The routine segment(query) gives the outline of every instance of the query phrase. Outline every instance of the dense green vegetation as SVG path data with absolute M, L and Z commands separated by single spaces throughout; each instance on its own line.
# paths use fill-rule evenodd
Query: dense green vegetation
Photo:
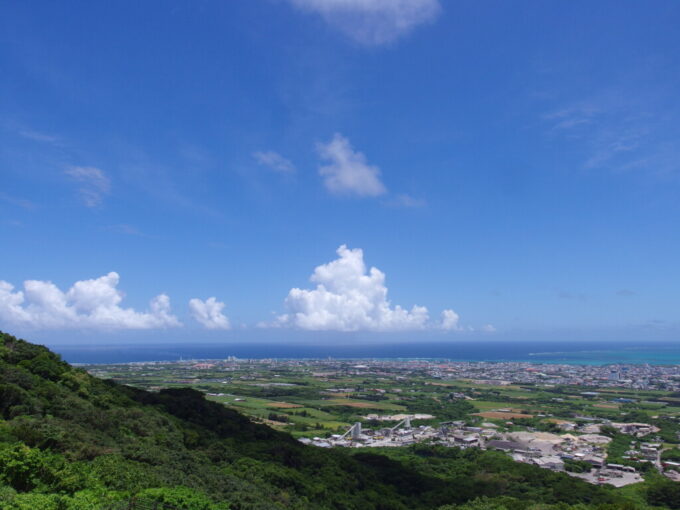
M 192 389 L 175 388 L 153 393 L 94 378 L 82 370 L 71 367 L 47 349 L 0 332 L 0 509 L 27 509 L 68 510 L 141 508 L 176 509 L 355 509 L 368 510 L 431 509 L 582 510 L 646 509 L 651 503 L 663 508 L 679 508 L 678 484 L 658 479 L 647 485 L 623 491 L 590 485 L 573 477 L 514 462 L 502 453 L 418 445 L 413 447 L 379 450 L 329 450 L 303 446 L 289 435 L 255 423 L 235 411 L 205 399 L 202 393 Z M 465 404 L 452 407 L 451 413 L 466 413 Z
M 680 462 L 680 449 L 676 448 L 672 448 L 665 451 L 661 454 L 661 459 L 669 461 Z
M 320 360 L 308 360 L 298 363 L 291 360 L 219 361 L 205 365 L 187 360 L 139 365 L 131 364 L 88 366 L 89 373 L 143 389 L 158 390 L 162 388 L 191 387 L 206 393 L 208 399 L 221 403 L 251 418 L 297 437 L 329 436 L 334 433 L 343 433 L 357 420 L 369 427 L 394 426 L 399 420 L 389 420 L 388 415 L 411 414 L 428 414 L 434 417 L 414 420 L 416 425 L 437 425 L 446 420 L 463 420 L 471 426 L 491 421 L 502 431 L 532 430 L 560 433 L 565 421 L 580 426 L 600 421 L 649 423 L 661 429 L 646 440 L 672 445 L 680 443 L 680 401 L 672 392 L 660 389 L 641 389 L 600 386 L 595 393 L 585 395 L 582 386 L 533 383 L 496 385 L 472 379 L 435 376 L 430 368 L 408 363 L 382 363 L 356 368 L 356 360 L 335 360 L 328 364 Z M 497 414 L 500 410 L 527 415 L 521 418 Z M 366 417 L 380 414 L 382 421 Z

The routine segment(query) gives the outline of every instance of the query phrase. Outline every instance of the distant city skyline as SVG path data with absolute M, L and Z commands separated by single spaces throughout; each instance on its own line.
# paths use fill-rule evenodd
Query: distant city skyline
M 38 342 L 95 344 L 185 342 L 377 343 L 484 341 L 676 341 L 680 339 L 680 96 L 680 5 L 674 1 L 519 3 L 424 0 L 273 0 L 192 2 L 188 0 L 102 3 L 79 1 L 59 5 L 31 0 L 3 4 L 0 26 L 0 190 L 0 329 Z

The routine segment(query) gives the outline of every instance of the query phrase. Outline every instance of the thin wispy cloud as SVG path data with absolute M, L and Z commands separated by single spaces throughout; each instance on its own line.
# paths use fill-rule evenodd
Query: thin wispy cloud
M 118 146 L 117 150 L 123 161 L 116 177 L 128 188 L 146 194 L 149 199 L 159 201 L 174 208 L 183 209 L 196 215 L 225 222 L 226 216 L 222 210 L 214 206 L 197 194 L 197 189 L 194 185 L 197 181 L 193 179 L 182 179 L 182 177 L 195 175 L 194 171 L 187 171 L 184 165 L 175 167 L 162 164 L 140 147 L 132 144 L 125 143 Z M 198 161 L 195 157 L 190 163 L 192 169 L 197 169 Z
M 59 137 L 51 135 L 37 131 L 29 129 L 22 129 L 17 133 L 21 136 L 27 139 L 39 142 L 52 144 L 55 145 L 59 145 L 60 140 Z
M 289 0 L 290 3 L 299 9 L 319 15 L 331 26 L 337 29 L 352 40 L 360 44 L 368 46 L 378 46 L 388 44 L 408 34 L 419 26 L 434 21 L 441 12 L 441 6 L 438 0 Z
M 101 205 L 103 201 L 103 197 L 110 192 L 111 185 L 109 177 L 101 169 L 94 167 L 84 167 L 74 166 L 65 170 L 65 174 L 80 184 L 79 191 L 80 196 L 85 206 L 93 208 Z
M 105 230 L 115 233 L 129 236 L 142 237 L 150 237 L 136 227 L 132 225 L 126 224 L 116 224 L 105 227 Z
M 610 90 L 588 99 L 561 106 L 549 111 L 541 116 L 542 120 L 548 127 L 550 136 L 558 137 L 582 153 L 582 168 L 588 170 L 606 169 L 615 172 L 643 171 L 659 175 L 677 174 L 680 167 L 677 157 L 679 151 L 675 142 L 677 129 L 673 126 L 668 125 L 651 99 L 627 94 L 621 90 Z
M 392 207 L 401 208 L 421 208 L 426 206 L 427 202 L 423 199 L 415 198 L 410 195 L 406 194 L 398 194 L 385 202 L 385 205 Z
M 558 298 L 568 300 L 586 301 L 588 297 L 587 294 L 580 292 L 572 292 L 564 290 L 557 291 Z
M 544 120 L 552 124 L 552 129 L 557 130 L 567 130 L 590 124 L 592 123 L 594 118 L 600 113 L 597 108 L 590 105 L 577 105 L 547 113 L 542 116 Z
M 13 196 L 3 192 L 0 192 L 0 200 L 9 204 L 20 207 L 24 209 L 31 210 L 36 208 L 36 204 L 29 200 L 18 197 Z
M 624 160 L 621 160 L 621 156 L 634 153 L 639 148 L 641 143 L 644 143 L 643 139 L 647 133 L 642 128 L 638 130 L 630 129 L 626 131 L 605 131 L 600 133 L 598 138 L 594 140 L 596 146 L 594 152 L 584 163 L 585 168 L 598 168 L 606 165 L 610 163 L 616 163 L 619 169 L 624 169 L 628 163 Z
M 270 169 L 280 173 L 290 174 L 295 173 L 296 169 L 295 165 L 289 160 L 282 156 L 278 153 L 273 151 L 258 151 L 253 153 L 253 157 L 257 163 Z
M 328 143 L 321 143 L 317 144 L 318 153 L 322 160 L 329 163 L 319 168 L 319 173 L 323 178 L 325 187 L 333 194 L 364 197 L 373 197 L 385 194 L 387 190 L 380 178 L 380 169 L 376 166 L 368 164 L 364 154 L 354 150 L 348 139 L 337 132 Z

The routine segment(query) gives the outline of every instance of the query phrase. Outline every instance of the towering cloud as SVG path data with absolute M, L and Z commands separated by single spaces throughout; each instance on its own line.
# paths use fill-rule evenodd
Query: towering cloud
M 460 326 L 459 316 L 452 308 L 442 311 L 440 321 L 430 321 L 427 308 L 415 305 L 409 310 L 405 309 L 398 305 L 392 305 L 387 296 L 388 290 L 385 284 L 385 274 L 375 267 L 366 268 L 362 249 L 350 249 L 344 244 L 337 249 L 338 258 L 328 263 L 317 266 L 309 280 L 317 286 L 312 289 L 291 288 L 284 302 L 287 312 L 276 319 L 274 326 L 285 326 L 308 330 L 354 331 L 385 331 L 436 330 L 451 332 L 496 331 L 491 325 L 484 326 L 478 330 L 468 326 Z
M 96 279 L 78 281 L 66 292 L 61 291 L 56 285 L 49 281 L 29 280 L 24 283 L 24 291 L 14 291 L 14 287 L 6 281 L 0 281 L 0 321 L 20 326 L 42 329 L 93 328 L 110 329 L 146 329 L 182 326 L 180 322 L 170 311 L 170 301 L 167 295 L 161 294 L 152 299 L 148 312 L 138 312 L 131 308 L 120 307 L 124 294 L 118 289 L 119 275 L 113 271 L 106 275 Z
M 425 307 L 415 306 L 409 311 L 398 306 L 392 306 L 388 300 L 384 273 L 374 267 L 367 271 L 361 249 L 349 249 L 344 244 L 336 250 L 339 258 L 327 264 L 317 266 L 310 280 L 318 285 L 312 291 L 296 288 L 291 289 L 285 301 L 288 313 L 279 318 L 279 323 L 309 330 L 326 330 L 355 331 L 359 330 L 388 331 L 418 329 L 425 327 L 428 320 L 428 312 Z
M 225 306 L 223 302 L 217 301 L 215 297 L 211 297 L 204 301 L 197 298 L 189 300 L 189 307 L 193 318 L 208 329 L 230 329 L 231 325 L 229 319 L 222 312 Z
M 319 143 L 317 147 L 320 157 L 329 164 L 319 167 L 319 173 L 324 179 L 324 184 L 330 192 L 342 195 L 352 195 L 364 197 L 369 196 L 378 196 L 385 193 L 386 189 L 380 179 L 380 168 L 368 164 L 363 153 L 354 150 L 348 139 L 337 133 L 328 143 Z
M 353 40 L 363 45 L 381 45 L 390 43 L 407 34 L 417 26 L 434 20 L 441 10 L 438 0 L 288 0 L 295 6 L 303 10 L 319 14 L 330 25 L 338 29 Z

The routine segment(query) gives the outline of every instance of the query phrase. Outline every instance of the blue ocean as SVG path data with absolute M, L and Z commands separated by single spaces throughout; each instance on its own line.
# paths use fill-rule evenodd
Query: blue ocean
M 70 363 L 86 364 L 119 363 L 151 361 L 171 361 L 183 359 L 223 359 L 230 356 L 245 359 L 320 359 L 329 357 L 339 359 L 429 359 L 459 361 L 488 361 L 493 362 L 524 361 L 540 363 L 590 364 L 595 365 L 624 363 L 629 364 L 680 364 L 680 343 L 645 344 L 605 342 L 600 343 L 550 342 L 516 342 L 470 341 L 451 343 L 410 343 L 358 345 L 262 344 L 258 343 L 133 345 L 48 346 Z

